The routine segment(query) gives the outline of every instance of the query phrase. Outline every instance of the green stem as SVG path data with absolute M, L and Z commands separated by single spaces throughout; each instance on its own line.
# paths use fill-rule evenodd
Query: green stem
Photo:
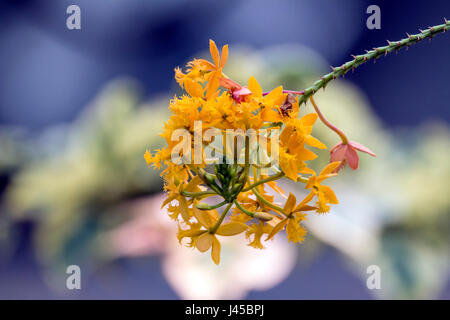
M 304 94 L 299 97 L 299 104 L 306 103 L 310 96 L 314 95 L 319 89 L 326 87 L 329 82 L 339 77 L 344 75 L 349 71 L 354 69 L 370 60 L 375 60 L 382 56 L 405 47 L 408 47 L 424 39 L 429 38 L 446 31 L 450 29 L 450 21 L 445 20 L 445 24 L 437 25 L 422 31 L 418 34 L 412 35 L 408 35 L 408 37 L 400 40 L 392 42 L 388 41 L 388 45 L 376 48 L 361 55 L 353 56 L 354 59 L 343 64 L 339 67 L 332 67 L 333 71 L 325 75 L 319 80 L 315 82 L 312 86 L 304 90 Z
M 284 172 L 280 172 L 274 175 L 263 179 L 258 181 L 247 187 L 242 190 L 241 191 L 241 192 L 245 192 L 250 190 L 254 188 L 259 185 L 275 180 L 276 180 L 284 176 Z
M 275 127 L 281 127 L 283 123 L 281 122 L 277 122 L 279 123 L 272 123 L 268 125 L 261 127 L 261 129 L 269 129 Z
M 216 195 L 217 193 L 215 191 L 209 190 L 198 192 L 190 192 L 182 190 L 181 193 L 183 195 L 187 197 L 196 198 L 194 197 L 199 197 L 205 195 Z
M 208 173 L 202 168 L 198 168 L 197 167 L 196 172 L 198 175 L 206 185 L 210 187 L 214 192 L 220 195 L 222 194 L 222 192 L 218 185 L 215 182 L 216 177 L 214 174 Z M 207 175 L 212 178 L 209 180 L 208 181 Z
M 231 207 L 233 203 L 229 203 L 222 213 L 215 225 L 208 231 L 212 234 L 214 234 L 215 233 L 223 221 L 226 215 Z
M 250 166 L 249 161 L 250 163 L 249 158 L 249 136 L 245 136 L 245 169 L 244 167 L 246 180 L 248 176 L 249 164 Z
M 236 164 L 232 164 L 233 168 L 232 166 L 232 173 L 230 181 L 230 185 L 233 186 L 234 186 L 237 176 L 238 172 L 238 165 Z
M 270 162 L 264 165 L 252 164 L 252 166 L 257 168 L 260 169 L 269 168 L 273 166 L 272 162 Z
M 243 207 L 241 206 L 237 200 L 234 200 L 234 204 L 238 207 L 237 208 L 249 216 L 253 218 L 255 213 L 247 210 Z
M 201 210 L 213 210 L 219 208 L 229 202 L 225 200 L 215 205 L 208 205 L 205 203 L 200 203 L 196 205 L 197 208 Z
M 257 190 L 257 188 L 253 188 L 252 191 L 259 200 L 269 207 L 273 209 L 278 212 L 280 212 L 287 216 L 284 211 L 284 209 L 280 207 L 275 205 L 267 200 L 263 197 L 262 196 Z

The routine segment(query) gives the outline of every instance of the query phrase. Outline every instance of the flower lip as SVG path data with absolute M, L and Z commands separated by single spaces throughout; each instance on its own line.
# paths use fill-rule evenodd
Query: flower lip
M 232 91 L 231 92 L 233 99 L 238 103 L 242 102 L 245 98 L 247 96 L 253 93 L 246 87 L 241 87 L 240 89 Z
M 247 86 L 242 86 L 230 79 L 226 78 L 221 78 L 220 81 L 220 85 L 224 88 L 229 90 L 232 96 L 236 103 L 240 103 L 244 100 L 245 100 L 246 95 L 247 96 L 253 93 L 252 92 Z

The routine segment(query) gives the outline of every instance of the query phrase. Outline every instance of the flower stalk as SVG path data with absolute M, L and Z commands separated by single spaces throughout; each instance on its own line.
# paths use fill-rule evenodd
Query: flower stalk
M 319 108 L 315 102 L 313 96 L 310 96 L 310 100 L 319 118 L 325 125 L 338 134 L 342 141 L 342 142 L 344 145 L 348 143 L 348 140 L 346 136 L 343 131 L 338 128 L 332 124 L 324 117 Z
M 221 214 L 219 218 L 215 224 L 209 231 L 212 234 L 216 233 L 218 228 L 219 228 L 228 212 L 230 209 L 233 203 L 229 203 L 225 208 Z
M 433 26 L 421 31 L 420 33 L 412 35 L 407 34 L 407 38 L 402 39 L 398 41 L 388 41 L 388 46 L 380 46 L 368 51 L 364 54 L 353 56 L 353 60 L 347 62 L 338 67 L 331 67 L 333 71 L 323 76 L 311 86 L 305 89 L 303 95 L 300 96 L 299 100 L 299 104 L 306 103 L 309 98 L 317 92 L 321 88 L 325 89 L 329 82 L 341 76 L 343 76 L 348 72 L 371 60 L 375 60 L 394 51 L 396 52 L 404 47 L 408 48 L 410 46 L 428 38 L 430 39 L 436 35 L 448 31 L 450 28 L 450 21 L 445 19 L 445 23 L 440 25 Z

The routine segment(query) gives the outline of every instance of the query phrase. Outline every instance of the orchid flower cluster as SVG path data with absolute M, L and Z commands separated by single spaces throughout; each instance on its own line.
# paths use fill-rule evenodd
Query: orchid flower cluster
M 306 229 L 302 224 L 308 213 L 324 214 L 330 211 L 330 206 L 338 204 L 338 200 L 332 188 L 323 183 L 334 176 L 346 165 L 355 170 L 360 166 L 357 151 L 376 156 L 371 150 L 357 142 L 349 140 L 344 133 L 325 118 L 313 98 L 314 93 L 320 88 L 324 88 L 328 82 L 367 61 L 434 35 L 449 28 L 447 20 L 444 25 L 433 27 L 408 38 L 368 52 L 337 68 L 310 87 L 302 91 L 285 90 L 282 85 L 266 93 L 252 75 L 245 86 L 238 84 L 223 73 L 228 57 L 228 45 L 223 46 L 220 54 L 215 42 L 210 40 L 211 62 L 203 59 L 195 59 L 187 64 L 186 71 L 175 68 L 175 79 L 186 93 L 181 96 L 175 96 L 170 102 L 171 117 L 165 124 L 161 135 L 168 145 L 152 154 L 148 149 L 144 154 L 145 160 L 156 169 L 164 168 L 162 174 L 167 197 L 163 204 L 172 219 L 178 223 L 178 240 L 202 252 L 210 251 L 213 262 L 219 265 L 221 247 L 220 238 L 244 233 L 250 246 L 260 249 L 264 248 L 263 241 L 268 241 L 284 230 L 290 242 L 300 243 L 305 239 Z M 307 163 L 318 156 L 309 148 L 326 149 L 326 145 L 310 134 L 318 118 L 338 135 L 341 141 L 330 149 L 330 162 L 317 174 Z M 283 178 L 303 184 L 308 193 L 304 198 L 299 200 L 290 192 L 288 196 L 276 182 Z M 300 106 L 309 99 L 315 111 L 299 117 Z
M 318 174 L 307 166 L 307 161 L 315 159 L 317 155 L 306 147 L 325 149 L 325 145 L 310 133 L 318 117 L 326 121 L 314 101 L 316 113 L 309 113 L 299 118 L 298 96 L 303 92 L 286 90 L 281 86 L 265 93 L 255 78 L 250 76 L 247 86 L 241 86 L 226 76 L 223 71 L 228 55 L 228 45 L 223 46 L 220 55 L 216 44 L 210 40 L 211 62 L 201 59 L 195 59 L 187 64 L 187 70 L 184 74 L 179 68 L 175 69 L 175 79 L 187 94 L 173 99 L 170 103 L 171 116 L 162 134 L 168 146 L 159 150 L 152 156 L 148 150 L 145 154 L 146 163 L 159 169 L 163 166 L 164 187 L 168 195 L 162 206 L 168 206 L 169 215 L 179 224 L 178 239 L 190 238 L 188 245 L 204 252 L 210 249 L 212 258 L 217 265 L 220 260 L 220 237 L 245 233 L 251 247 L 263 249 L 262 239 L 268 241 L 285 228 L 288 241 L 301 243 L 307 231 L 301 223 L 306 219 L 306 212 L 328 213 L 332 204 L 338 204 L 338 199 L 330 187 L 323 184 L 326 179 L 336 176 L 339 169 L 347 162 L 354 170 L 359 166 L 355 149 L 375 155 L 369 150 L 358 144 L 346 140 L 332 149 L 332 161 Z M 284 177 L 303 184 L 311 192 L 299 202 L 291 192 L 287 197 L 275 181 Z M 174 135 L 180 128 L 195 137 L 197 123 L 201 123 L 200 161 L 191 161 L 199 144 L 188 138 L 181 145 Z M 205 154 L 209 146 L 219 157 L 211 162 Z M 217 204 L 209 204 L 205 199 L 214 196 L 222 198 Z M 284 206 L 274 201 L 274 193 L 285 199 Z M 213 128 L 216 134 L 208 139 L 205 131 Z M 223 142 L 220 149 L 213 146 L 214 139 Z M 174 155 L 182 157 L 183 161 L 174 161 Z M 346 137 L 338 128 L 331 127 L 341 135 Z M 259 132 L 252 136 L 247 132 Z M 217 209 L 225 207 L 220 214 Z

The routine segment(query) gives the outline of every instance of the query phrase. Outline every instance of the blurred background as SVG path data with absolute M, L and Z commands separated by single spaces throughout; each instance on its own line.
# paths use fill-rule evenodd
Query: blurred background
M 208 38 L 230 46 L 230 58 L 225 72 L 244 85 L 253 74 L 267 91 L 279 85 L 295 90 L 305 88 L 330 70 L 329 66 L 349 61 L 351 55 L 397 40 L 450 17 L 450 1 L 401 1 L 261 0 L 231 1 L 185 0 L 149 1 L 135 0 L 57 1 L 5 0 L 0 3 L 0 211 L 0 298 L 5 299 L 242 299 L 450 299 L 450 228 L 449 166 L 450 147 L 449 77 L 450 34 L 445 34 L 359 68 L 316 95 L 325 115 L 354 139 L 371 148 L 379 156 L 373 159 L 362 155 L 358 173 L 347 169 L 331 183 L 341 203 L 326 216 L 312 216 L 307 220 L 308 238 L 298 247 L 280 239 L 269 243 L 264 251 L 245 247 L 241 238 L 224 242 L 220 268 L 211 263 L 209 257 L 177 245 L 175 225 L 160 208 L 162 183 L 158 173 L 147 168 L 142 154 L 163 144 L 157 135 L 168 116 L 168 101 L 178 90 L 173 79 L 173 68 L 184 64 L 193 57 L 208 57 Z M 79 265 L 82 273 L 82 290 L 66 289 L 67 266 Z M 66 8 L 73 3 L 81 8 L 81 30 L 66 29 Z M 373 3 L 381 7 L 381 30 L 368 30 L 366 8 Z M 367 289 L 367 268 L 373 264 L 381 268 L 381 290 Z M 319 123 L 313 133 L 330 147 L 337 143 L 337 138 Z M 328 156 L 326 150 L 313 168 L 322 168 Z M 287 185 L 299 195 L 305 193 L 301 186 Z M 309 104 L 302 112 L 313 112 Z

